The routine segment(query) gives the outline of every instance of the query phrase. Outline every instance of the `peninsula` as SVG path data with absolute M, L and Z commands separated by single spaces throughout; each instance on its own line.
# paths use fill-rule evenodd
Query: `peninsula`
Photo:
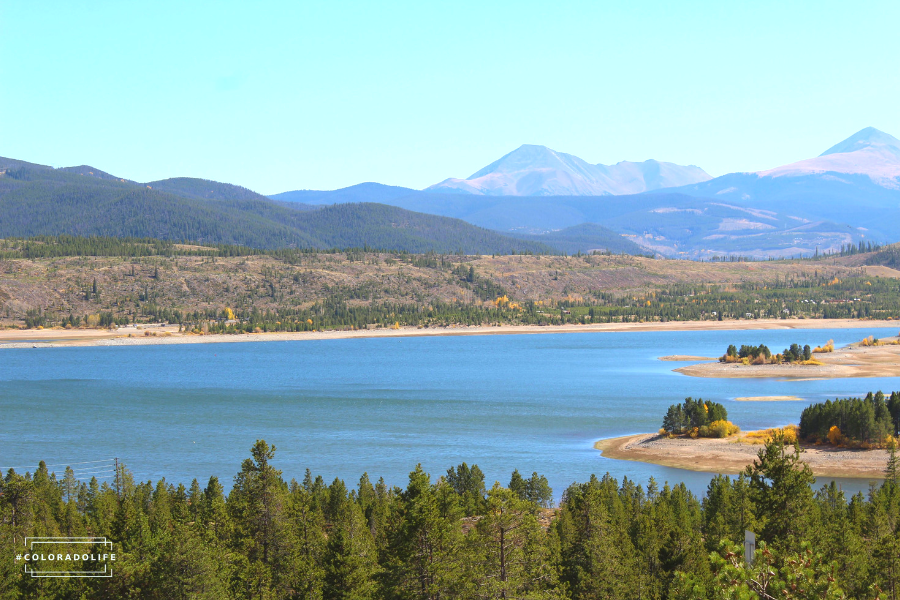
M 743 364 L 739 362 L 707 362 L 681 367 L 673 370 L 687 376 L 714 378 L 767 378 L 820 379 L 854 377 L 891 377 L 900 376 L 900 344 L 897 337 L 885 337 L 878 341 L 878 345 L 867 344 L 860 342 L 854 343 L 828 353 L 815 353 L 813 357 L 816 364 L 788 363 L 774 364 Z

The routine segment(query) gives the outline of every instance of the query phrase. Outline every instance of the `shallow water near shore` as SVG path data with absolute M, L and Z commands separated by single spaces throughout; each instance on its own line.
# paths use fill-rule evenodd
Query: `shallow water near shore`
M 195 477 L 203 484 L 216 474 L 227 488 L 254 441 L 261 437 L 277 447 L 275 463 L 287 479 L 302 478 L 307 467 L 327 480 L 341 477 L 352 487 L 365 470 L 373 480 L 383 476 L 388 484 L 404 486 L 409 472 L 419 463 L 435 477 L 463 461 L 480 465 L 489 482 L 507 483 L 514 467 L 527 476 L 534 470 L 547 476 L 558 498 L 568 484 L 608 472 L 645 484 L 652 475 L 659 483 L 683 481 L 701 495 L 712 475 L 602 457 L 592 444 L 600 438 L 657 430 L 667 406 L 692 395 L 725 403 L 730 419 L 746 430 L 798 422 L 803 402 L 735 402 L 736 397 L 793 395 L 809 401 L 900 389 L 900 377 L 798 381 L 692 378 L 671 371 L 688 363 L 659 361 L 660 355 L 720 355 L 729 344 L 761 344 L 778 351 L 792 343 L 816 345 L 833 338 L 837 347 L 885 330 L 863 329 L 574 333 L 533 335 L 358 339 L 152 346 L 7 349 L 0 352 L 0 467 L 31 471 L 41 458 L 54 465 L 120 457 L 140 480 L 161 478 L 187 484 Z M 846 491 L 867 490 L 865 480 L 839 480 Z

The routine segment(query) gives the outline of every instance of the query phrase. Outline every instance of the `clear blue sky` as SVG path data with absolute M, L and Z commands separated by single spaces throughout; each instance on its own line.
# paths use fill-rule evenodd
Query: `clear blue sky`
M 523 143 L 543 144 L 593 162 L 656 159 L 701 166 L 711 174 L 763 169 L 813 156 L 867 125 L 900 135 L 900 2 L 493 2 L 352 3 L 348 2 L 18 2 L 0 1 L 0 155 L 58 166 L 87 164 L 140 182 L 174 176 L 195 176 L 240 184 L 267 194 L 294 189 L 331 189 L 368 181 L 421 188 L 448 177 L 465 177 Z

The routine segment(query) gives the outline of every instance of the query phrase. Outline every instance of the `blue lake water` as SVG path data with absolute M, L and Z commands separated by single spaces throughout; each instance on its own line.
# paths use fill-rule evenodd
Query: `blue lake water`
M 804 402 L 733 402 L 739 396 L 794 395 L 812 401 L 900 389 L 900 378 L 835 379 L 822 381 L 692 378 L 671 372 L 683 363 L 658 361 L 659 356 L 678 354 L 716 356 L 730 343 L 764 343 L 777 352 L 793 342 L 816 345 L 833 338 L 839 346 L 885 330 L 850 330 L 815 330 L 589 333 L 299 341 L 115 347 L 4 349 L 0 354 L 0 466 L 33 468 L 41 458 L 53 465 L 119 458 L 142 480 L 166 477 L 169 482 L 205 481 L 215 473 L 227 486 L 258 437 L 277 446 L 275 465 L 289 478 L 302 479 L 306 467 L 330 481 L 339 476 L 353 486 L 363 471 L 402 487 L 418 462 L 435 477 L 460 462 L 478 463 L 489 480 L 507 483 L 514 467 L 527 476 L 533 470 L 546 475 L 558 496 L 569 483 L 606 473 L 638 480 L 684 481 L 697 493 L 702 493 L 711 475 L 601 457 L 592 445 L 599 438 L 657 430 L 667 406 L 692 395 L 725 403 L 730 419 L 746 430 L 798 422 Z M 867 489 L 865 480 L 842 480 L 845 489 Z

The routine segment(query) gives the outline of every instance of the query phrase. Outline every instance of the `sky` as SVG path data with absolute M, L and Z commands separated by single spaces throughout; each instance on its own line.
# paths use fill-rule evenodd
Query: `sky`
M 602 2 L 389 2 L 86 2 L 0 1 L 0 155 L 59 167 L 86 164 L 138 182 L 188 175 L 238 184 L 268 194 L 297 189 L 334 189 L 370 180 L 420 189 L 449 177 L 466 177 L 524 143 L 545 145 L 595 163 L 653 159 L 700 166 L 712 175 L 767 169 L 816 155 L 868 125 L 900 137 L 900 34 L 900 2 Z

